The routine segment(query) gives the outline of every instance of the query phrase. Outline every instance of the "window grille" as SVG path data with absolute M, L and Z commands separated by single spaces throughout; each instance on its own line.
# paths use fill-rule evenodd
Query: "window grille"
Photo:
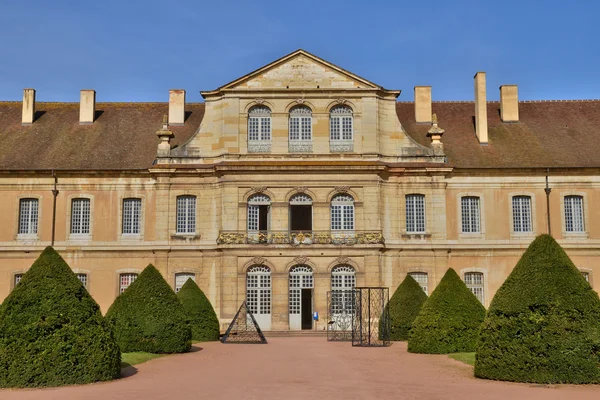
M 189 279 L 193 280 L 195 283 L 195 274 L 193 273 L 177 273 L 175 276 L 175 292 L 177 293 L 183 286 L 187 281 Z
M 462 231 L 464 233 L 480 233 L 480 201 L 479 197 L 462 197 L 461 200 Z
M 483 305 L 484 302 L 484 277 L 483 273 L 479 272 L 469 272 L 464 274 L 464 278 L 465 284 Z
M 313 288 L 313 272 L 311 267 L 306 265 L 298 265 L 291 268 L 289 278 L 289 314 L 300 314 L 301 310 L 301 290 L 306 289 Z
M 295 194 L 290 200 L 290 204 L 293 205 L 311 205 L 313 201 L 311 197 L 305 194 Z
M 352 291 L 356 285 L 355 271 L 354 268 L 348 265 L 340 265 L 333 268 L 331 275 L 331 306 L 333 314 L 351 313 L 354 307 L 354 300 Z
M 425 272 L 409 272 L 408 275 L 412 277 L 421 287 L 426 294 L 428 295 L 428 274 Z
M 90 199 L 84 198 L 77 198 L 72 200 L 71 219 L 71 234 L 90 234 Z
M 566 232 L 584 232 L 583 197 L 581 196 L 565 196 L 564 199 L 565 224 Z
M 267 195 L 261 194 L 257 194 L 249 198 L 248 203 L 248 222 L 247 220 L 248 231 L 258 231 L 260 227 L 260 206 L 266 206 L 270 205 L 271 201 Z
M 300 140 L 309 141 L 312 139 L 312 112 L 308 107 L 302 106 L 293 108 L 290 112 L 289 131 L 289 137 L 290 141 L 296 141 Z
M 332 108 L 330 114 L 330 138 L 332 141 L 341 140 L 353 140 L 353 124 L 352 109 L 347 106 L 337 106 Z
M 532 232 L 532 228 L 531 197 L 527 196 L 512 196 L 513 220 L 513 228 L 514 232 Z
M 196 196 L 178 196 L 177 199 L 177 213 L 176 232 L 183 234 L 191 234 L 195 233 L 196 229 Z
M 406 196 L 406 231 L 410 233 L 425 233 L 425 196 L 420 194 L 412 194 Z
M 83 273 L 77 273 L 76 275 L 78 279 L 79 279 L 83 286 L 87 288 L 88 278 L 87 274 Z
M 38 220 L 38 214 L 39 204 L 38 199 L 32 199 L 30 198 L 26 199 L 20 199 L 19 224 L 18 234 L 27 234 L 32 235 L 37 234 Z
M 123 210 L 122 233 L 126 235 L 139 235 L 141 231 L 141 209 L 142 203 L 141 199 L 137 198 L 129 198 L 123 200 Z
M 251 141 L 267 141 L 271 140 L 271 110 L 265 106 L 256 106 L 249 110 L 248 129 L 248 139 Z
M 586 280 L 586 282 L 590 283 L 590 273 L 588 272 L 581 272 L 582 277 Z
M 23 274 L 15 274 L 14 277 L 14 286 L 18 285 L 20 282 L 23 276 Z
M 354 199 L 348 195 L 336 195 L 331 202 L 331 230 L 354 230 Z
M 137 273 L 122 273 L 124 274 L 120 274 L 120 293 L 122 293 L 137 279 L 138 275 Z
M 247 293 L 246 304 L 250 312 L 257 315 L 260 314 L 271 314 L 271 271 L 267 266 L 261 265 L 257 265 L 249 268 L 247 275 Z

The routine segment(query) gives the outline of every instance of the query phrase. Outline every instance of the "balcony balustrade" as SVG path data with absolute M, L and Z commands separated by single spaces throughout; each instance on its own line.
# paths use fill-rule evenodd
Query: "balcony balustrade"
M 217 244 L 279 244 L 302 245 L 325 244 L 341 245 L 374 244 L 384 244 L 384 238 L 381 231 L 338 231 L 334 230 L 322 231 L 221 231 L 217 240 Z

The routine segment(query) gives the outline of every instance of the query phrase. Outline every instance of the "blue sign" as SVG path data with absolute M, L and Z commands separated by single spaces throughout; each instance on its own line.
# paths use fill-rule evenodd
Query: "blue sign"
M 319 319 L 319 317 L 318 312 L 314 312 L 313 315 L 313 320 L 318 321 Z

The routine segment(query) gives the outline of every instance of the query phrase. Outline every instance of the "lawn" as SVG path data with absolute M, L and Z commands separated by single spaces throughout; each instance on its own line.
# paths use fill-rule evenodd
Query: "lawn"
M 470 352 L 468 353 L 457 353 L 449 354 L 449 357 L 464 363 L 474 366 L 475 360 L 475 354 L 474 352 Z
M 164 354 L 156 354 L 144 352 L 133 352 L 129 353 L 121 353 L 121 368 L 125 368 L 134 365 L 142 363 L 152 359 L 162 357 Z

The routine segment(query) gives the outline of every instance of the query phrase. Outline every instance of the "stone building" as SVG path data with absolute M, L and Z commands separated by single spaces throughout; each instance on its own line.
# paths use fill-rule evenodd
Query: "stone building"
M 207 294 L 223 324 L 227 324 L 245 298 L 264 330 L 325 329 L 328 291 L 339 302 L 347 301 L 339 291 L 356 286 L 388 286 L 392 291 L 410 273 L 429 294 L 449 267 L 454 268 L 486 306 L 534 236 L 550 230 L 591 284 L 600 269 L 600 141 L 596 138 L 600 120 L 600 100 L 519 102 L 516 85 L 501 86 L 499 102 L 486 102 L 485 72 L 475 74 L 475 102 L 432 102 L 431 87 L 416 86 L 414 102 L 397 102 L 400 91 L 386 89 L 300 49 L 215 90 L 203 92 L 204 104 L 186 104 L 184 90 L 171 90 L 168 103 L 96 103 L 94 90 L 81 90 L 81 103 L 36 103 L 34 89 L 24 89 L 23 102 L 0 102 L 0 300 L 6 297 L 45 246 L 53 243 L 105 311 L 148 263 L 155 264 L 175 290 L 192 277 Z M 321 315 L 317 324 L 310 319 L 314 311 Z

